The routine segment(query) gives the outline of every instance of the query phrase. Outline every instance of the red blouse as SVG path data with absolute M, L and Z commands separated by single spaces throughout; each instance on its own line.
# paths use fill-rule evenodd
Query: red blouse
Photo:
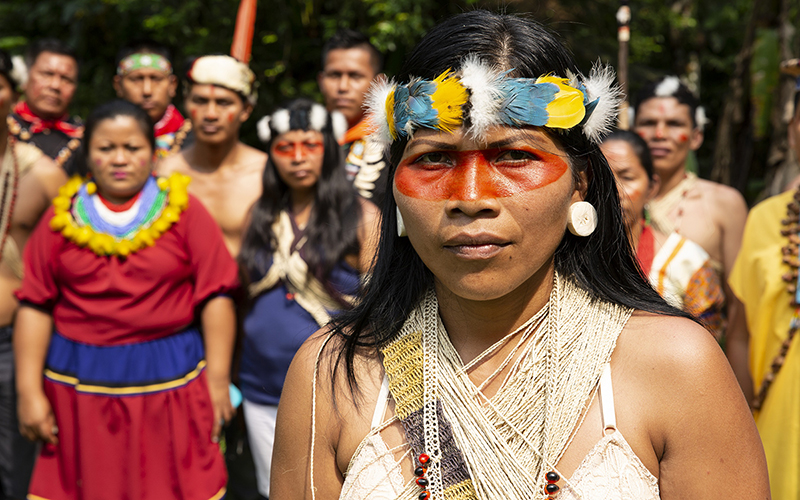
M 155 245 L 136 252 L 124 259 L 114 256 L 98 256 L 88 248 L 82 248 L 50 229 L 49 222 L 53 215 L 52 207 L 46 212 L 28 242 L 24 252 L 24 276 L 21 288 L 15 293 L 18 299 L 51 312 L 56 330 L 70 340 L 96 345 L 115 345 L 145 341 L 170 335 L 190 325 L 199 313 L 198 307 L 214 295 L 230 293 L 238 287 L 237 265 L 226 248 L 219 227 L 199 201 L 190 195 L 189 205 L 176 223 L 156 241 Z

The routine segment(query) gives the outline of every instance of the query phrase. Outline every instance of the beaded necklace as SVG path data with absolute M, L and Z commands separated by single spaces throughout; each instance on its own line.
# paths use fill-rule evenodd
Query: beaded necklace
M 796 334 L 800 328 L 800 281 L 798 277 L 798 269 L 800 265 L 800 188 L 794 194 L 792 201 L 787 206 L 787 217 L 781 221 L 783 228 L 780 235 L 787 237 L 787 244 L 781 248 L 783 263 L 789 266 L 790 270 L 782 276 L 782 280 L 787 283 L 787 291 L 791 296 L 790 305 L 794 310 L 786 339 L 782 343 L 778 353 L 773 360 L 768 371 L 764 377 L 758 391 L 751 404 L 754 410 L 760 410 L 766 397 L 770 387 L 785 362 L 786 355 Z
M 59 191 L 59 195 L 53 201 L 55 214 L 50 223 L 51 230 L 60 232 L 65 238 L 82 247 L 88 247 L 99 256 L 114 255 L 122 258 L 154 244 L 179 218 L 188 205 L 187 185 L 190 180 L 187 176 L 175 173 L 168 178 L 160 178 L 150 177 L 143 187 L 139 198 L 129 210 L 133 212 L 130 220 L 116 223 L 103 216 L 104 209 L 99 202 L 95 183 L 78 177 L 72 177 Z
M 11 223 L 17 195 L 17 190 L 19 178 L 19 168 L 18 159 L 16 153 L 16 139 L 9 134 L 6 153 L 11 156 L 11 163 L 3 159 L 0 168 L 0 188 L 2 191 L 0 195 L 0 230 L 3 234 L 0 238 L 0 260 L 2 260 L 2 253 L 5 247 L 5 244 L 10 233 Z

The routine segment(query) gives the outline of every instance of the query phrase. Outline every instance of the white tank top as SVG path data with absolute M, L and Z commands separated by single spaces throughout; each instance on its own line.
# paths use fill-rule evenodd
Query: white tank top
M 607 363 L 601 376 L 599 392 L 603 421 L 604 435 L 586 456 L 571 477 L 566 481 L 557 497 L 561 500 L 588 500 L 614 498 L 621 500 L 660 500 L 658 481 L 638 458 L 616 426 L 610 367 Z M 399 462 L 395 459 L 394 450 L 390 450 L 380 435 L 389 395 L 388 380 L 384 378 L 372 422 L 372 430 L 360 443 L 353 456 L 346 472 L 340 496 L 340 500 L 398 500 L 406 486 Z M 410 500 L 418 498 L 419 491 L 407 497 Z

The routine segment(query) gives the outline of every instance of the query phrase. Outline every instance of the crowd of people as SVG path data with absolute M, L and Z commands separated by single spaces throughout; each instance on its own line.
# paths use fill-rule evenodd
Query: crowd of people
M 179 72 L 169 48 L 151 40 L 131 41 L 119 50 L 112 84 L 119 99 L 98 105 L 83 122 L 68 115 L 79 72 L 76 54 L 59 40 L 37 40 L 27 50 L 24 64 L 0 52 L 0 499 L 241 499 L 239 467 L 251 468 L 255 483 L 251 498 L 440 499 L 741 498 L 800 499 L 800 359 L 791 342 L 800 326 L 800 191 L 793 188 L 750 211 L 737 190 L 701 179 L 689 168 L 691 154 L 701 146 L 706 118 L 697 98 L 677 76 L 667 76 L 644 86 L 635 98 L 632 131 L 614 129 L 621 96 L 610 67 L 595 66 L 585 77 L 556 36 L 533 20 L 476 10 L 447 19 L 426 34 L 394 77 L 383 76 L 383 55 L 358 31 L 341 30 L 324 45 L 318 81 L 324 103 L 301 97 L 284 103 L 257 122 L 261 146 L 242 143 L 239 132 L 257 103 L 256 76 L 245 63 L 227 55 L 201 55 Z M 253 463 L 225 462 L 242 448 L 224 430 L 240 425 Z M 788 134 L 800 157 L 800 98 Z M 784 69 L 800 77 L 800 63 Z M 182 83 L 184 101 L 172 103 Z

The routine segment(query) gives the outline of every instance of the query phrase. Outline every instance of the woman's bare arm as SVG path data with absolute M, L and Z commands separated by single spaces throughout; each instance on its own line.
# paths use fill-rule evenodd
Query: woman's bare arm
M 218 440 L 221 433 L 223 421 L 228 422 L 233 418 L 235 411 L 231 404 L 229 392 L 230 376 L 230 369 L 232 360 L 236 326 L 235 308 L 231 297 L 219 296 L 208 301 L 201 313 L 201 319 L 207 364 L 207 376 L 209 391 L 214 412 L 214 426 L 212 430 L 212 440 Z
M 333 410 L 332 392 L 329 363 L 323 362 L 315 375 L 315 367 L 318 355 L 327 335 L 319 333 L 304 343 L 294 358 L 288 372 L 279 403 L 271 473 L 270 496 L 278 500 L 291 499 L 312 499 L 311 468 L 313 464 L 315 496 L 317 500 L 333 500 L 339 497 L 343 479 L 336 462 L 336 452 L 341 424 Z M 316 423 L 313 462 L 311 456 L 312 421 Z M 316 399 L 316 409 L 312 412 L 312 402 Z
M 52 444 L 57 444 L 57 431 L 55 418 L 49 401 L 44 393 L 43 376 L 45 361 L 51 338 L 53 321 L 50 315 L 37 309 L 22 305 L 17 312 L 13 340 L 16 365 L 16 382 L 18 397 L 18 410 L 20 432 L 26 438 L 32 440 L 41 439 Z
M 728 362 L 712 336 L 699 326 L 687 320 L 678 318 L 659 318 L 658 327 L 638 335 L 638 347 L 632 352 L 639 358 L 633 365 L 638 367 L 631 374 L 648 394 L 642 409 L 647 414 L 656 450 L 660 455 L 659 478 L 662 500 L 684 498 L 688 495 L 695 499 L 742 498 L 766 499 L 770 497 L 765 456 L 752 415 Z

